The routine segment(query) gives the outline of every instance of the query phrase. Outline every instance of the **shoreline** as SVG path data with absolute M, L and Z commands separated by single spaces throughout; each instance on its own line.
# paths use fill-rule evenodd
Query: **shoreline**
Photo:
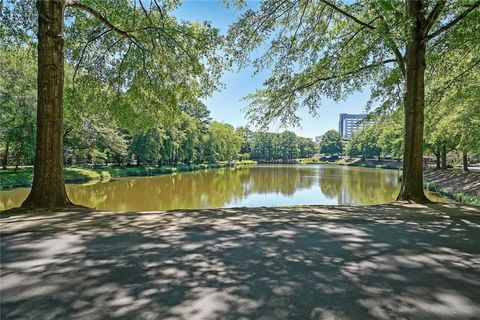
M 253 161 L 240 161 L 238 162 L 212 163 L 208 164 L 202 164 L 149 166 L 117 166 L 81 167 L 68 167 L 64 168 L 65 179 L 65 183 L 72 184 L 77 184 L 95 181 L 108 181 L 114 178 L 127 177 L 133 177 L 152 176 L 168 174 L 173 174 L 179 172 L 188 172 L 192 171 L 249 166 L 257 163 Z M 30 187 L 33 179 L 33 167 L 26 169 L 20 169 L 16 173 L 11 170 L 0 170 L 0 191 L 5 190 L 10 190 L 22 187 Z
M 347 166 L 377 169 L 399 170 L 398 167 L 386 165 L 377 165 L 378 161 L 374 160 L 360 161 L 348 163 L 341 163 L 337 161 L 308 161 L 308 159 L 300 159 L 294 162 L 262 162 L 254 160 L 245 160 L 233 162 L 225 162 L 204 164 L 148 166 L 100 166 L 96 167 L 90 166 L 73 166 L 64 168 L 65 184 L 78 184 L 95 181 L 104 182 L 108 181 L 114 178 L 152 176 L 168 174 L 172 174 L 178 172 L 185 172 L 233 167 L 238 167 L 256 165 L 318 165 Z M 33 168 L 21 168 L 15 173 L 12 169 L 4 170 L 0 170 L 0 191 L 9 190 L 24 187 L 30 187 L 33 179 Z M 380 161 L 390 163 L 393 161 Z

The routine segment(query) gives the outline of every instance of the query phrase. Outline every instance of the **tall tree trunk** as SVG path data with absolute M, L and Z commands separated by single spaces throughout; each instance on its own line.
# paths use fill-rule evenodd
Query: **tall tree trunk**
M 446 170 L 447 168 L 447 151 L 446 146 L 447 145 L 443 144 L 441 152 L 441 168 L 442 170 Z
M 437 170 L 441 169 L 441 161 L 440 156 L 441 154 L 440 149 L 439 151 L 438 149 L 436 153 L 434 153 L 436 158 L 436 168 Z
M 66 193 L 64 182 L 63 163 L 63 123 L 63 109 L 64 61 L 63 50 L 64 40 L 63 36 L 64 20 L 64 11 L 65 5 L 64 0 L 37 0 L 38 18 L 38 58 L 37 129 L 33 184 L 29 195 L 21 207 L 34 208 L 38 207 L 47 208 L 65 207 L 71 204 Z
M 426 47 L 425 20 L 423 16 L 424 0 L 407 0 L 407 14 L 412 20 L 411 38 L 407 46 L 406 59 L 406 91 L 404 99 L 405 119 L 404 151 L 403 162 L 403 178 L 400 193 L 397 200 L 414 201 L 420 203 L 425 203 L 430 202 L 424 193 L 423 186 L 423 141 L 424 119 L 424 96 L 425 80 L 424 82 L 426 64 L 425 57 Z
M 8 165 L 9 153 L 9 147 L 10 143 L 7 139 L 6 144 L 6 146 L 4 156 L 3 163 L 2 165 L 4 170 L 6 170 Z
M 468 165 L 468 153 L 466 152 L 462 152 L 463 164 L 463 171 L 468 172 L 469 172 Z

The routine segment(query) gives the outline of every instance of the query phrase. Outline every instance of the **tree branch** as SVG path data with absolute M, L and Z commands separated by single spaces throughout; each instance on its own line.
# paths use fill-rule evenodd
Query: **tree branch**
M 437 92 L 441 92 L 440 93 L 439 99 L 435 102 L 437 103 L 440 103 L 445 95 L 445 94 L 455 82 L 466 74 L 470 71 L 475 67 L 480 64 L 480 60 L 476 60 L 478 61 L 475 61 L 469 66 L 459 74 L 452 79 L 449 83 L 440 90 Z M 430 101 L 429 100 L 429 104 L 431 104 L 434 102 Z
M 380 15 L 380 18 L 383 22 L 387 31 L 387 41 L 390 45 L 392 47 L 391 49 L 395 55 L 396 61 L 404 77 L 406 76 L 406 71 L 405 60 L 398 47 L 394 40 L 391 36 L 391 31 L 383 15 Z
M 99 12 L 93 8 L 83 3 L 79 2 L 75 0 L 68 0 L 65 5 L 72 7 L 80 9 L 85 11 L 91 14 L 105 25 L 110 29 L 115 32 L 124 37 L 129 39 L 138 47 L 142 50 L 143 49 L 138 40 L 134 35 L 127 31 L 121 29 L 113 24 L 104 16 Z
M 455 18 L 445 25 L 441 27 L 434 32 L 427 36 L 427 40 L 430 40 L 446 31 L 457 24 L 459 22 L 464 18 L 471 12 L 476 9 L 480 7 L 480 0 L 477 0 L 464 11 Z
M 446 4 L 446 0 L 438 0 L 431 12 L 429 14 L 426 20 L 425 33 L 425 34 L 429 34 L 428 33 L 435 22 L 436 22 L 440 15 Z
M 347 12 L 334 4 L 326 0 L 319 0 L 323 3 L 328 6 L 332 8 L 336 11 L 348 18 L 365 27 L 371 30 L 373 30 L 376 28 L 371 25 L 365 22 L 364 22 L 352 15 Z
M 354 70 L 341 74 L 318 78 L 311 81 L 305 84 L 298 86 L 291 90 L 290 89 L 290 94 L 292 94 L 296 92 L 310 87 L 321 81 L 326 81 L 335 79 L 350 75 L 375 67 L 390 63 L 392 63 L 396 62 L 396 59 L 388 59 L 383 61 L 375 63 L 370 64 Z
M 93 42 L 100 38 L 104 35 L 111 31 L 111 29 L 107 29 L 105 30 L 96 36 L 88 40 L 83 47 L 81 51 L 80 57 L 76 65 L 75 64 L 74 73 L 72 79 L 73 84 L 75 84 L 75 79 L 77 75 L 80 65 L 83 60 L 87 47 Z

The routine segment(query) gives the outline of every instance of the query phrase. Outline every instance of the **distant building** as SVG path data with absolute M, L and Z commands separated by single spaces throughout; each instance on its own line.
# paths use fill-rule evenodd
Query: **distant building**
M 350 114 L 342 113 L 341 115 L 340 113 L 339 124 L 339 131 L 342 136 L 343 140 L 349 140 L 352 134 L 356 131 L 360 129 L 363 124 L 362 120 L 363 120 L 368 116 L 365 114 Z M 374 122 L 372 121 L 367 122 L 373 124 Z
M 321 136 L 315 136 L 314 140 L 316 143 L 320 143 L 321 139 L 323 135 L 319 135 Z

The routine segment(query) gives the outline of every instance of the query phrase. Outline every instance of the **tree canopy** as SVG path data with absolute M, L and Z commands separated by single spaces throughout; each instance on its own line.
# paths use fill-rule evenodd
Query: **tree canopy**
M 328 130 L 322 137 L 320 143 L 320 153 L 328 154 L 332 155 L 337 154 L 343 153 L 342 152 L 344 148 L 341 134 L 338 131 L 334 130 Z

